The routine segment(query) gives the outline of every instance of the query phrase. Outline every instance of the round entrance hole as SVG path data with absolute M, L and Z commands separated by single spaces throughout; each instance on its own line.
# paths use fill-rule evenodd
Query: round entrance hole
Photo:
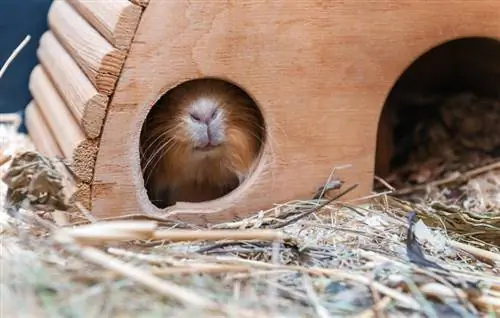
M 435 47 L 425 53 L 413 62 L 401 75 L 388 95 L 381 115 L 378 129 L 375 174 L 388 182 L 398 190 L 422 185 L 491 163 L 500 156 L 500 41 L 491 38 L 477 37 L 469 37 L 452 40 Z M 383 189 L 383 185 L 375 180 L 375 190 Z
M 260 157 L 265 140 L 265 124 L 263 116 L 256 102 L 241 88 L 235 84 L 218 78 L 201 78 L 187 81 L 176 86 L 162 95 L 152 107 L 143 124 L 140 137 L 140 151 L 141 167 L 145 187 L 150 200 L 157 208 L 165 208 L 180 202 L 199 203 L 218 199 L 234 191 L 242 182 L 248 178 Z

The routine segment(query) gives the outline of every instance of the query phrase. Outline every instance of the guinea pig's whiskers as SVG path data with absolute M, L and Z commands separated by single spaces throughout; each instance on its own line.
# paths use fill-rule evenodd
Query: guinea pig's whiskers
M 251 136 L 255 138 L 256 141 L 260 144 L 262 144 L 263 141 L 261 137 L 256 134 L 253 130 L 248 130 L 248 132 Z
M 157 142 L 158 147 L 156 149 L 153 153 L 148 155 L 147 157 L 148 161 L 145 166 L 145 169 L 147 169 L 151 163 L 151 161 L 158 157 L 159 155 L 160 157 L 162 153 L 164 153 L 166 148 L 174 142 L 174 138 L 169 138 L 165 140 L 165 137 L 161 142 Z
M 161 157 L 162 159 L 164 153 L 169 151 L 175 144 L 175 140 L 174 138 L 170 138 L 165 142 L 149 157 L 147 162 L 143 169 L 143 173 L 148 170 L 149 170 L 145 179 L 145 182 L 148 183 L 150 178 L 152 175 L 156 167 L 161 160 Z
M 172 138 L 168 138 L 167 136 L 170 135 L 173 130 L 177 129 L 181 125 L 177 125 L 166 130 L 159 134 L 153 134 L 157 135 L 154 141 L 150 142 L 148 146 L 143 152 L 143 158 L 149 161 L 144 166 L 144 170 L 148 168 L 154 158 L 158 156 L 167 145 L 172 142 Z M 150 154 L 153 148 L 154 147 L 158 147 L 154 153 Z
M 144 153 L 147 153 L 151 148 L 152 147 L 156 145 L 158 141 L 159 140 L 172 133 L 172 131 L 176 130 L 177 129 L 182 125 L 178 124 L 166 130 L 161 132 L 160 134 L 152 134 L 152 136 L 146 139 L 143 143 L 150 143 L 144 151 Z M 149 142 L 154 136 L 155 138 L 153 141 Z
M 148 147 L 142 154 L 141 158 L 141 162 L 143 167 L 143 172 L 148 168 L 152 159 L 153 158 L 157 155 L 160 148 L 167 142 L 168 142 L 168 139 L 166 135 L 162 136 L 159 136 L 162 138 L 157 138 L 154 143 L 151 143 Z M 155 151 L 153 147 L 158 147 Z M 155 152 L 152 154 L 153 150 Z M 144 164 L 145 160 L 147 162 Z

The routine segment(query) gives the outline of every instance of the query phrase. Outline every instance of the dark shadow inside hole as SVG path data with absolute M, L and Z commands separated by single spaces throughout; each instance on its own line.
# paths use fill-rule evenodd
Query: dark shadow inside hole
M 161 96 L 149 112 L 141 129 L 140 142 L 141 168 L 145 187 L 150 201 L 159 208 L 165 208 L 179 202 L 203 202 L 217 199 L 228 194 L 237 188 L 249 175 L 254 165 L 259 159 L 265 139 L 265 122 L 259 107 L 249 94 L 235 84 L 222 79 L 206 77 L 187 81 L 171 89 Z
M 481 37 L 467 37 L 453 40 L 440 45 L 428 51 L 412 63 L 399 78 L 388 95 L 381 116 L 378 130 L 375 175 L 384 179 L 397 189 L 406 188 L 444 178 L 457 171 L 463 172 L 492 162 L 500 153 L 500 40 Z M 375 180 L 375 189 L 381 190 L 382 185 Z

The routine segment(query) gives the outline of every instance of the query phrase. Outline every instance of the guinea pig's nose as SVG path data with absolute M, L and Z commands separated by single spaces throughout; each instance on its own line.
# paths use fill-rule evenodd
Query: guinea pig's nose
M 206 124 L 207 125 L 211 122 L 214 117 L 213 113 L 211 112 L 196 112 L 192 111 L 194 112 L 190 112 L 190 116 L 193 121 Z
M 201 123 L 205 122 L 206 119 L 196 114 L 192 113 L 191 112 L 190 116 L 193 121 Z

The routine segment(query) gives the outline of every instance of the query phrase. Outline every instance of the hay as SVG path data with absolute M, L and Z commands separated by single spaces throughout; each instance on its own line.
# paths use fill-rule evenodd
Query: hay
M 408 108 L 406 103 L 398 104 L 399 109 L 393 115 L 398 119 L 394 139 L 395 155 L 391 162 L 392 171 L 383 180 L 378 177 L 377 190 L 391 189 L 394 198 L 391 198 L 391 205 L 401 207 L 394 212 L 402 215 L 414 210 L 428 226 L 442 227 L 469 240 L 480 240 L 496 245 L 500 245 L 500 210 L 498 209 L 500 201 L 500 172 L 500 148 L 499 127 L 496 120 L 500 114 L 500 101 L 496 98 L 481 96 L 468 91 L 447 94 L 434 98 L 428 98 L 429 102 L 413 109 Z M 403 203 L 395 198 L 405 199 Z
M 85 210 L 65 219 L 72 223 L 59 222 L 57 216 L 65 211 L 43 212 L 38 204 L 18 204 L 14 217 L 2 211 L 1 287 L 2 313 L 4 317 L 190 317 L 344 317 L 402 317 L 479 316 L 500 311 L 499 248 L 475 239 L 464 243 L 463 234 L 456 230 L 459 219 L 453 219 L 456 228 L 444 228 L 441 223 L 431 228 L 421 220 L 415 223 L 413 231 L 408 231 L 407 211 L 415 210 L 421 216 L 423 211 L 437 211 L 437 203 L 418 205 L 384 195 L 374 196 L 367 205 L 358 205 L 342 201 L 341 195 L 350 188 L 334 186 L 328 198 L 289 202 L 237 222 L 216 225 L 209 229 L 200 229 L 188 224 L 173 223 L 159 218 L 146 218 L 138 215 L 95 222 Z M 0 178 L 4 176 L 18 153 L 33 150 L 26 137 L 6 128 L 2 130 L 1 155 L 9 154 L 12 158 L 1 166 Z M 482 203 L 474 205 L 475 210 L 487 205 L 492 209 L 496 201 L 479 197 L 481 178 L 469 181 L 469 195 Z M 7 186 L 2 182 L 0 191 L 4 211 Z M 419 243 L 412 238 L 405 239 L 410 233 L 414 233 Z M 420 245 L 426 256 L 419 255 Z M 53 173 L 64 173 L 54 168 Z

